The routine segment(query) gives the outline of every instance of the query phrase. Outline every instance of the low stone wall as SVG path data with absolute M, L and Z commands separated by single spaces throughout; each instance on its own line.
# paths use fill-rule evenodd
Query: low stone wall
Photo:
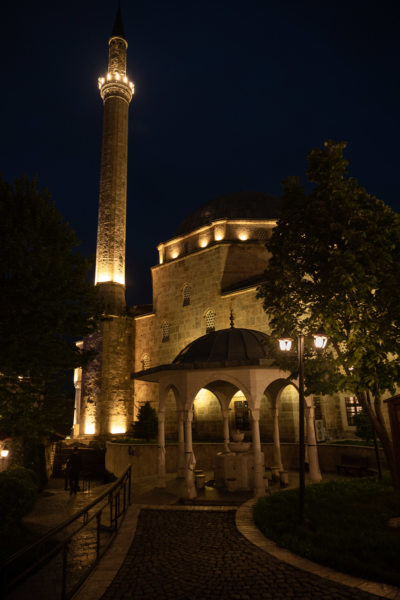
M 134 477 L 153 476 L 157 474 L 157 454 L 158 448 L 156 444 L 123 444 L 107 442 L 105 462 L 106 469 L 118 477 L 122 475 L 128 465 L 132 463 Z M 368 457 L 372 469 L 377 468 L 374 448 L 369 447 L 320 444 L 318 448 L 320 467 L 322 472 L 336 472 L 336 465 L 340 464 L 340 455 L 349 454 L 356 456 Z M 213 472 L 216 453 L 224 451 L 224 445 L 220 443 L 194 443 L 193 448 L 196 459 L 196 468 Z M 299 446 L 295 443 L 283 443 L 281 447 L 282 461 L 285 469 L 296 470 L 298 465 Z M 178 444 L 166 444 L 166 469 L 167 473 L 177 472 Z M 273 443 L 262 444 L 266 466 L 273 466 Z M 385 466 L 383 451 L 380 451 L 381 463 Z
M 340 464 L 340 457 L 344 454 L 361 457 L 368 457 L 370 467 L 373 469 L 377 469 L 377 465 L 375 449 L 372 447 L 363 446 L 324 444 L 318 445 L 318 450 L 320 466 L 322 472 L 336 472 L 336 466 Z M 382 468 L 387 468 L 384 452 L 381 448 L 379 451 L 380 460 Z

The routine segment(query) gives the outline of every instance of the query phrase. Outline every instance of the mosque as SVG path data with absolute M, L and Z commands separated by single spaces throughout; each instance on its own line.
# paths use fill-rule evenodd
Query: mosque
M 75 404 L 74 437 L 83 439 L 129 433 L 139 407 L 148 400 L 158 410 L 161 473 L 165 462 L 165 441 L 176 441 L 189 453 L 193 440 L 222 440 L 227 448 L 233 431 L 240 430 L 253 442 L 255 471 L 262 469 L 258 456 L 261 441 L 274 442 L 274 463 L 281 466 L 280 441 L 298 441 L 298 394 L 296 384 L 287 380 L 288 374 L 272 366 L 264 342 L 269 332 L 267 317 L 256 294 L 258 284 L 262 281 L 268 260 L 265 244 L 275 226 L 277 199 L 265 193 L 243 192 L 230 194 L 208 201 L 178 224 L 173 238 L 158 244 L 159 263 L 151 268 L 153 295 L 152 305 L 129 307 L 125 301 L 125 251 L 127 184 L 128 114 L 135 87 L 126 74 L 127 43 L 119 9 L 109 43 L 108 71 L 99 80 L 99 90 L 104 106 L 95 283 L 98 287 L 105 309 L 105 317 L 98 332 L 80 343 L 81 347 L 97 349 L 97 356 L 87 370 L 75 370 Z M 306 431 L 309 448 L 315 448 L 318 441 L 352 436 L 354 432 L 353 418 L 360 408 L 353 397 L 338 394 L 333 396 L 306 397 Z

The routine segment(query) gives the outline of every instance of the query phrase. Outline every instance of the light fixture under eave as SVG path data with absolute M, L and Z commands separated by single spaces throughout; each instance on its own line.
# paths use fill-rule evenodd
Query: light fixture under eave
M 292 346 L 293 338 L 287 335 L 283 335 L 279 340 L 279 347 L 281 351 L 290 351 Z
M 7 447 L 5 447 L 7 446 L 3 447 L 0 453 L 2 459 L 3 458 L 7 458 L 9 453 L 9 451 Z

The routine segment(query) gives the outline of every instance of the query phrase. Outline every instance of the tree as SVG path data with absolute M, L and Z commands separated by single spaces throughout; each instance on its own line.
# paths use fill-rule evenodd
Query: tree
M 71 369 L 87 364 L 92 355 L 77 348 L 75 340 L 96 330 L 98 310 L 97 290 L 86 278 L 92 263 L 77 251 L 77 241 L 73 231 L 58 212 L 47 191 L 37 191 L 36 181 L 23 176 L 12 186 L 0 178 L 0 340 L 0 432 L 32 439 L 54 432 L 56 425 L 70 408 L 66 378 L 71 376 Z
M 355 178 L 349 176 L 343 153 L 346 144 L 327 141 L 323 149 L 315 148 L 309 155 L 308 180 L 312 185 L 307 192 L 296 176 L 285 180 L 279 219 L 266 248 L 272 255 L 265 273 L 265 282 L 259 287 L 258 294 L 269 317 L 272 333 L 278 336 L 285 332 L 310 334 L 322 325 L 330 337 L 329 347 L 318 357 L 311 347 L 307 347 L 306 374 L 306 394 L 319 393 L 328 394 L 334 391 L 347 391 L 356 395 L 382 443 L 395 486 L 400 486 L 394 467 L 393 449 L 382 411 L 382 404 L 385 394 L 393 394 L 400 381 L 399 341 L 400 337 L 400 304 L 398 300 L 400 285 L 400 217 L 393 210 L 361 187 Z M 280 357 L 280 365 L 286 364 Z
M 134 434 L 135 438 L 144 439 L 147 441 L 157 436 L 158 422 L 156 411 L 151 405 L 148 401 L 140 407 L 138 414 L 138 420 L 133 424 Z

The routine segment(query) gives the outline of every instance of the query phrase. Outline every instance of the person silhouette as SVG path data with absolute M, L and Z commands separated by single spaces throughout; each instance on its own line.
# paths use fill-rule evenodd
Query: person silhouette
M 69 475 L 70 489 L 70 495 L 77 493 L 78 489 L 80 472 L 82 468 L 82 459 L 77 446 L 75 446 L 71 455 L 68 460 Z

